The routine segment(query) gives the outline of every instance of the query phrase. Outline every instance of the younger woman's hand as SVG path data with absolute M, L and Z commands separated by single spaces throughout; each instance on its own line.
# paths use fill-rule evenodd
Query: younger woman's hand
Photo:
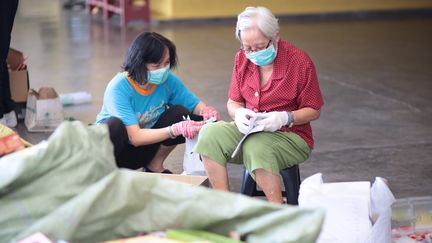
M 202 115 L 204 120 L 205 121 L 214 117 L 216 120 L 220 120 L 220 116 L 216 109 L 214 107 L 210 106 L 205 106 L 205 107 L 201 109 L 200 113 L 201 117 Z
M 186 120 L 188 121 L 184 121 L 176 123 L 172 125 L 171 124 L 170 131 L 171 131 L 173 136 L 176 137 L 181 135 L 186 138 L 191 139 L 193 139 L 199 132 L 201 128 L 205 123 L 206 122 L 200 121 Z

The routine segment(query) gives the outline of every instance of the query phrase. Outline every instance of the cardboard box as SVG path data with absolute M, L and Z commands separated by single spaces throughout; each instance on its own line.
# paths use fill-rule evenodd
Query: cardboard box
M 63 106 L 55 89 L 51 87 L 41 87 L 38 92 L 32 89 L 28 94 L 27 104 L 25 117 L 24 122 L 29 132 L 43 132 L 54 131 L 64 120 Z
M 22 52 L 14 49 L 10 48 L 8 53 L 7 62 L 9 66 L 9 74 L 10 82 L 11 98 L 17 103 L 25 103 L 27 100 L 27 96 L 29 89 L 29 81 L 27 68 L 28 67 L 24 66 L 25 62 L 25 58 Z
M 190 175 L 170 174 L 158 173 L 148 173 L 156 175 L 180 182 L 188 184 L 195 186 L 200 186 L 209 187 L 209 182 L 208 177 L 204 176 Z M 143 172 L 146 173 L 148 172 Z

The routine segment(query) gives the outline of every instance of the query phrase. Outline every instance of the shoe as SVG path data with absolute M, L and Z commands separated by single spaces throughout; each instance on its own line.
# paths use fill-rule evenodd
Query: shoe
M 16 114 L 14 110 L 10 111 L 10 112 L 3 115 L 3 118 L 0 119 L 0 122 L 1 124 L 11 128 L 13 128 L 17 126 L 17 118 Z
M 161 172 L 157 172 L 153 171 L 146 167 L 144 167 L 144 171 L 150 173 L 160 173 L 169 174 L 173 174 L 173 172 L 169 171 L 171 170 L 165 169 Z

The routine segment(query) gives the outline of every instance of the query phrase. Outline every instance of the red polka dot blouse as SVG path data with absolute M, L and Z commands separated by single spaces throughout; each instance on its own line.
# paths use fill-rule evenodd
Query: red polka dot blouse
M 280 40 L 278 43 L 277 55 L 273 63 L 273 72 L 268 82 L 262 87 L 260 87 L 260 75 L 258 66 L 249 61 L 242 50 L 236 53 L 234 68 L 229 93 L 229 98 L 234 101 L 245 103 L 246 108 L 259 112 L 282 111 L 292 111 L 307 107 L 320 110 L 324 103 L 319 86 L 316 71 L 313 63 L 309 56 L 303 51 L 286 41 Z M 285 126 L 280 129 L 283 131 L 288 131 L 296 133 L 306 141 L 311 149 L 314 145 L 312 130 L 310 123 L 300 125 L 296 125 L 291 128 Z

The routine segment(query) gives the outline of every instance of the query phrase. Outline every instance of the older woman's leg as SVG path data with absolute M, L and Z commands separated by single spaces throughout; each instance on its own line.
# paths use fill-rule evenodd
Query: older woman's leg
M 226 166 L 227 162 L 231 160 L 231 156 L 236 146 L 243 136 L 233 124 L 222 121 L 221 122 L 213 123 L 205 125 L 201 130 L 199 135 L 197 144 L 194 149 L 194 152 L 200 154 L 209 178 L 211 184 L 214 189 L 225 191 L 229 190 L 228 176 Z
M 224 191 L 229 191 L 228 176 L 226 167 L 212 160 L 205 156 L 202 156 L 203 161 L 208 177 L 213 188 L 217 190 Z
M 282 191 L 280 177 L 264 170 L 265 169 L 257 169 L 253 172 L 255 172 L 256 180 L 257 185 L 262 189 L 266 197 L 270 202 L 282 204 L 283 203 L 283 199 L 281 191 Z
M 258 186 L 261 188 L 269 201 L 277 203 L 282 203 L 281 185 L 280 178 L 280 171 L 284 169 L 300 163 L 304 161 L 309 157 L 310 149 L 304 140 L 296 134 L 287 132 L 260 132 L 249 136 L 243 144 L 243 158 L 246 167 L 256 181 Z

